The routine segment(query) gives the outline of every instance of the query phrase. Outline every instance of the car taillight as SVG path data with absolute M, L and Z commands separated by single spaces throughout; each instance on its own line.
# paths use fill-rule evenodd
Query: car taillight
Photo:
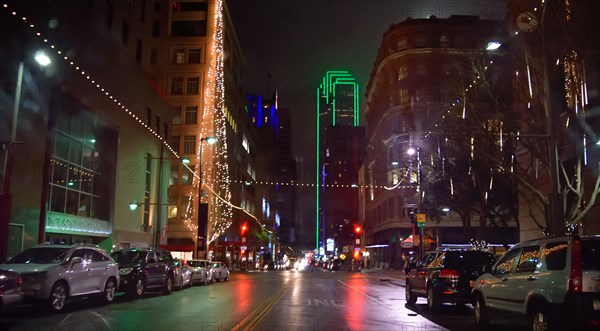
M 571 268 L 569 278 L 569 291 L 574 292 L 582 292 L 582 267 L 581 246 L 581 242 L 578 240 L 573 240 L 572 245 L 571 264 Z
M 17 282 L 19 286 L 21 286 L 23 282 L 23 280 L 21 276 L 19 276 Z
M 458 270 L 444 269 L 443 268 L 440 272 L 439 277 L 446 278 L 458 278 L 460 274 Z

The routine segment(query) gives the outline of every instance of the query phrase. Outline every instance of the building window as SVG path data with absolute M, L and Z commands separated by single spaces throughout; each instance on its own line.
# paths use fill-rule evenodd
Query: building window
M 427 37 L 423 35 L 420 35 L 415 37 L 414 42 L 415 48 L 420 48 L 427 47 L 428 45 Z
M 450 42 L 448 37 L 446 36 L 441 36 L 439 39 L 439 43 L 441 48 L 446 48 L 450 47 Z
M 186 94 L 191 95 L 199 94 L 199 77 L 188 77 L 187 79 Z
M 178 64 L 184 64 L 185 62 L 185 49 L 176 49 L 174 52 L 173 63 Z
M 183 93 L 183 77 L 181 76 L 177 76 L 179 77 L 173 77 L 171 81 L 171 94 L 176 95 L 182 95 Z
M 194 49 L 190 49 L 188 52 L 188 61 L 189 63 L 200 64 L 201 62 L 201 50 L 200 48 L 196 48 Z
M 175 37 L 196 36 L 206 36 L 207 32 L 207 20 L 191 20 L 187 21 L 171 21 L 171 36 Z
M 179 181 L 179 165 L 171 165 L 170 170 L 169 185 L 178 185 Z
M 152 49 L 150 55 L 150 63 L 151 65 L 155 65 L 157 62 L 157 51 L 156 49 Z
M 152 31 L 152 37 L 159 37 L 160 35 L 160 21 L 155 21 L 153 22 Z
M 147 126 L 151 126 L 152 112 L 151 108 L 147 107 L 147 120 L 146 122 Z
M 171 145 L 174 150 L 178 153 L 180 152 L 180 136 L 178 135 L 176 135 L 171 137 Z
M 402 38 L 398 40 L 397 45 L 397 50 L 400 51 L 407 49 L 408 45 L 407 43 L 407 39 L 406 38 Z
M 196 148 L 195 150 L 196 144 L 196 137 L 197 136 L 194 135 L 190 136 L 184 136 L 183 154 L 195 154 L 196 152 Z
M 173 10 L 174 11 L 178 12 L 193 11 L 206 11 L 208 8 L 208 3 L 205 1 L 201 2 L 197 1 L 191 2 L 175 1 L 172 6 Z
M 185 124 L 197 124 L 198 111 L 198 107 L 196 106 L 189 106 L 185 108 Z
M 142 57 L 143 46 L 142 41 L 138 38 L 136 42 L 136 51 L 135 58 L 136 62 L 141 63 Z
M 129 26 L 127 22 L 123 22 L 122 27 L 122 32 L 121 41 L 123 46 L 127 48 L 128 42 Z
M 109 150 L 113 148 L 112 140 L 116 135 L 100 125 L 95 115 L 78 111 L 76 116 L 63 108 L 57 110 L 57 123 L 52 133 L 54 136 L 52 150 L 50 180 L 48 191 L 48 210 L 60 213 L 107 220 L 111 211 L 106 208 L 110 189 L 109 185 L 101 172 L 103 166 L 111 157 Z M 97 136 L 99 132 L 103 133 Z
M 399 98 L 400 104 L 407 104 L 410 100 L 409 90 L 407 89 L 400 89 L 399 92 Z
M 406 66 L 403 66 L 398 69 L 398 80 L 402 80 L 406 78 L 407 78 L 408 74 L 408 70 Z
M 177 125 L 181 124 L 182 112 L 182 106 L 174 106 L 173 109 L 172 124 Z

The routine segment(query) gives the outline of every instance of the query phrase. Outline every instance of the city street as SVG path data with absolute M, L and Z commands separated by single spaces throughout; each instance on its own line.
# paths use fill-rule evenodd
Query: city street
M 43 307 L 30 305 L 21 307 L 16 313 L 0 318 L 0 330 L 83 330 L 264 330 L 411 330 L 468 330 L 474 328 L 470 306 L 460 307 L 449 306 L 440 313 L 433 315 L 427 313 L 424 299 L 420 299 L 414 308 L 407 306 L 404 297 L 403 281 L 399 272 L 374 270 L 362 273 L 334 272 L 320 270 L 316 272 L 288 270 L 242 273 L 232 273 L 229 281 L 177 291 L 167 296 L 158 293 L 146 293 L 142 299 L 132 300 L 120 295 L 112 305 L 101 306 L 90 300 L 71 301 L 65 313 L 56 315 L 45 311 Z M 510 325 L 508 321 L 495 322 L 492 330 L 526 330 L 523 326 Z

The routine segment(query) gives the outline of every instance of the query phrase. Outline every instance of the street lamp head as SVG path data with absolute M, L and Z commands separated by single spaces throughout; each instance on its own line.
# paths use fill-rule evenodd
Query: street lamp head
M 486 48 L 487 51 L 493 51 L 498 49 L 503 45 L 500 42 L 496 41 L 492 41 L 487 43 Z
M 397 166 L 399 164 L 398 161 L 393 161 L 390 163 L 394 166 Z
M 186 157 L 182 158 L 181 157 L 181 162 L 184 164 L 188 164 L 190 163 L 190 159 Z
M 44 53 L 44 52 L 41 51 L 37 52 L 34 58 L 40 65 L 45 66 L 49 65 L 51 62 L 50 58 Z
M 205 137 L 201 138 L 202 141 L 206 141 L 208 144 L 212 145 L 217 142 L 217 138 L 213 136 L 208 136 L 210 137 Z
M 407 154 L 410 155 L 414 155 L 416 152 L 415 148 L 411 147 L 407 150 Z
M 449 213 L 450 209 L 449 207 L 444 207 L 443 206 L 442 211 L 447 213 L 448 211 Z
M 129 208 L 131 211 L 135 211 L 138 207 L 138 205 L 137 201 L 133 200 L 135 201 L 133 201 L 129 204 Z

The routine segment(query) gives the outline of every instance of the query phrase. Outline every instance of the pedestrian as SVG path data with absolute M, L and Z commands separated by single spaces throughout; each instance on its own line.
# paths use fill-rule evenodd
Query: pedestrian
M 315 263 L 315 259 L 313 259 L 315 258 L 311 259 L 310 264 L 310 271 L 312 272 L 316 271 Z

